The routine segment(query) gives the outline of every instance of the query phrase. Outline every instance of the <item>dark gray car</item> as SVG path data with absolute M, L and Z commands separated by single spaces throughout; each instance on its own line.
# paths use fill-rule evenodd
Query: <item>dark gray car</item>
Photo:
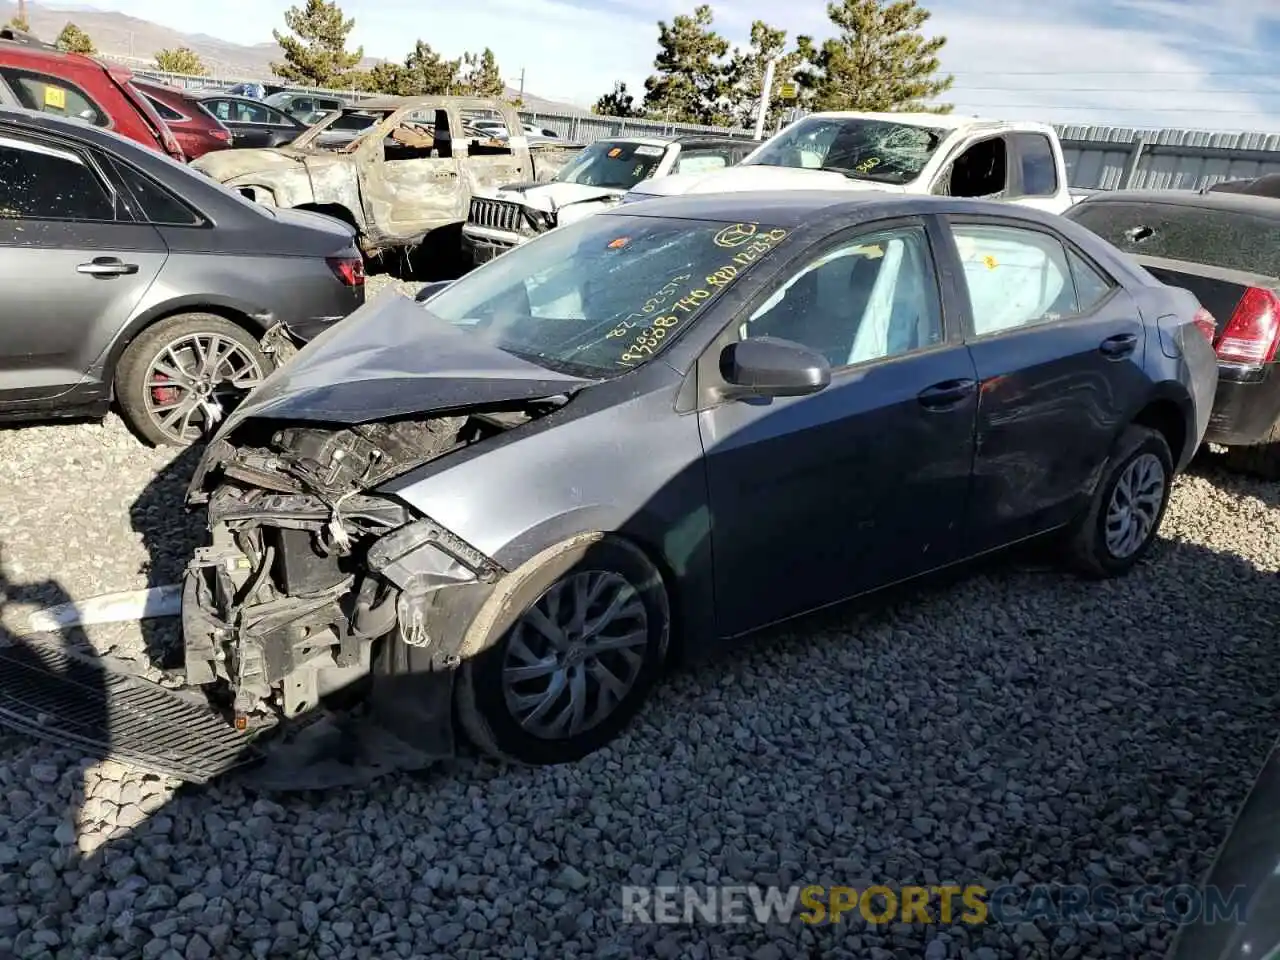
M 608 742 L 639 707 L 670 657 L 1041 534 L 1059 533 L 1072 566 L 1096 578 L 1124 573 L 1148 551 L 1160 524 L 1174 477 L 1198 448 L 1212 403 L 1217 369 L 1189 293 L 1162 285 L 1089 231 L 1050 215 L 1002 203 L 863 193 L 714 194 L 633 204 L 550 232 L 441 289 L 422 304 L 387 294 L 316 340 L 237 408 L 203 457 L 191 485 L 192 500 L 206 503 L 212 542 L 190 564 L 182 607 L 188 681 L 228 685 L 243 723 L 304 713 L 328 692 L 371 672 L 373 710 L 423 752 L 450 754 L 454 708 L 469 739 L 494 754 L 534 763 L 574 760 Z
M 182 165 L 109 132 L 31 111 L 0 110 L 0 329 L 0 420 L 103 415 L 113 398 L 133 428 L 154 443 L 188 444 L 221 416 L 226 400 L 252 387 L 297 346 L 364 303 L 364 267 L 350 227 L 323 215 L 262 207 Z

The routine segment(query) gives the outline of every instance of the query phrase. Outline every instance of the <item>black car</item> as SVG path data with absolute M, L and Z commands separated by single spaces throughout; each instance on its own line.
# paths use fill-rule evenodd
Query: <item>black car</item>
M 154 443 L 188 444 L 219 420 L 228 404 L 263 379 L 283 356 L 364 303 L 364 266 L 350 226 L 319 214 L 262 207 L 191 169 L 109 131 L 42 113 L 0 109 L 0 412 L 4 420 L 103 414 L 114 399 L 134 430 Z
M 616 736 L 658 680 L 668 658 L 1039 535 L 1059 532 L 1065 558 L 1090 577 L 1118 576 L 1139 561 L 1156 538 L 1174 477 L 1200 444 L 1217 376 L 1192 294 L 1160 284 L 1090 232 L 1050 214 L 995 201 L 834 191 L 694 195 L 625 205 L 545 233 L 416 302 L 383 295 L 303 349 L 233 412 L 194 472 L 191 500 L 206 503 L 212 547 L 189 566 L 183 604 L 187 682 L 219 685 L 245 724 L 306 713 L 322 698 L 372 671 L 371 706 L 424 752 L 452 750 L 452 715 L 477 747 L 535 764 L 577 759 Z
M 291 115 L 257 100 L 224 94 L 215 94 L 199 98 L 201 105 L 229 130 L 233 136 L 232 146 L 236 148 L 262 148 L 279 147 L 291 142 L 307 129 L 306 125 Z
M 1274 191 L 1274 178 L 1260 178 L 1255 182 L 1233 182 L 1229 187 L 1200 191 L 1118 191 L 1089 195 L 1064 214 L 1135 257 L 1151 273 L 1168 284 L 1186 288 L 1198 297 L 1214 330 L 1213 342 L 1219 363 L 1219 386 L 1205 441 L 1227 446 L 1226 466 L 1269 479 L 1280 479 L 1280 371 L 1276 362 L 1280 333 L 1280 200 L 1267 194 Z

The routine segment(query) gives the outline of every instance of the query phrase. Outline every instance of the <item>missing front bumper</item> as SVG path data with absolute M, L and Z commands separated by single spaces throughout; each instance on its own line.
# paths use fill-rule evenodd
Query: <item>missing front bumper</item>
M 223 489 L 210 500 L 211 544 L 196 551 L 184 579 L 182 613 L 187 679 L 191 684 L 212 685 L 224 692 L 237 726 L 247 728 L 299 717 L 368 680 L 369 706 L 393 728 L 409 734 L 447 719 L 452 679 L 468 625 L 505 571 L 485 555 L 430 519 L 407 520 L 407 509 L 377 497 L 350 497 L 343 506 L 345 548 L 335 544 L 332 510 L 315 496 L 264 493 L 247 500 Z M 368 525 L 382 525 L 382 535 L 370 535 Z

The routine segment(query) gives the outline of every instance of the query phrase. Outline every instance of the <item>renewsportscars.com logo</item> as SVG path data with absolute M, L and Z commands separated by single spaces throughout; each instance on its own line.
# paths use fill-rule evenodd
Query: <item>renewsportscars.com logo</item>
M 752 885 L 700 887 L 686 886 L 622 887 L 623 922 L 652 924 L 733 923 L 789 923 L 795 920 L 808 924 L 860 922 L 870 925 L 916 923 L 980 925 L 993 923 L 1012 926 L 1033 921 L 1116 923 L 1245 923 L 1249 898 L 1247 888 L 1239 886 L 1226 890 L 1211 886 L 1202 890 L 1190 885 L 1140 887 L 1122 891 L 1114 887 L 1039 884 L 987 887 L 976 885 L 889 886 L 885 885 L 763 887 Z

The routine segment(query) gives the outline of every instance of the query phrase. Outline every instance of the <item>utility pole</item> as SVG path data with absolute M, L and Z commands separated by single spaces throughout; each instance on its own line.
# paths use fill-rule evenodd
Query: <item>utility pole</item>
M 17 15 L 16 19 L 21 23 L 29 27 L 27 19 L 26 4 L 26 0 L 17 0 Z
M 757 141 L 763 140 L 764 129 L 770 104 L 771 94 L 777 64 L 781 58 L 773 57 L 768 61 L 763 78 L 758 114 L 753 138 Z
M 523 101 L 525 86 L 525 79 L 526 71 L 523 65 L 521 69 L 519 88 L 520 99 Z

